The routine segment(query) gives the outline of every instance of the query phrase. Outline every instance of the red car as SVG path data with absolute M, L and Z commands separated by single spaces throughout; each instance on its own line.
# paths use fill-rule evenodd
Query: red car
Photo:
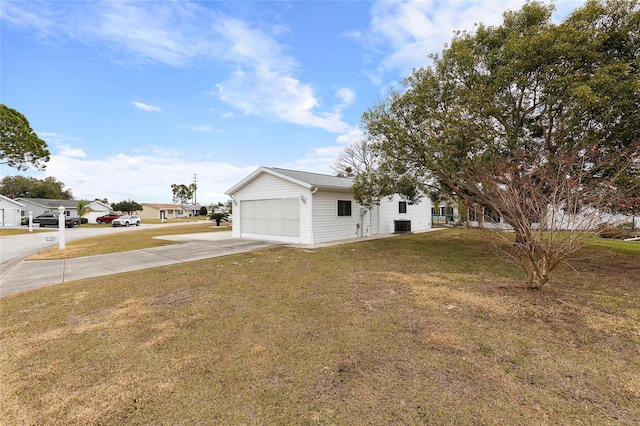
M 110 223 L 121 216 L 120 214 L 108 214 L 97 218 L 96 221 L 99 224 L 106 223 Z

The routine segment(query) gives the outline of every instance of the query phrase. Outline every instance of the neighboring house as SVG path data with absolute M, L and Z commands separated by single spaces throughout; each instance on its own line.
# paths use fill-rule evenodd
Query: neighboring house
M 0 228 L 4 227 L 17 226 L 21 225 L 21 214 L 22 210 L 25 206 L 21 203 L 13 200 L 0 194 Z
M 21 212 L 21 215 L 27 217 L 30 211 L 32 212 L 34 218 L 44 213 L 57 213 L 59 205 L 65 208 L 64 215 L 72 217 L 79 217 L 77 210 L 78 200 L 62 200 L 50 199 L 28 198 L 18 198 L 14 200 L 25 205 Z
M 187 216 L 198 216 L 201 208 L 201 206 L 197 204 L 192 205 L 190 204 L 188 205 L 181 205 L 180 207 L 186 212 Z
M 141 219 L 172 219 L 188 217 L 189 216 L 189 212 L 179 205 L 171 204 L 160 204 L 142 203 L 143 210 L 137 213 Z
M 432 225 L 460 225 L 467 221 L 465 216 L 461 216 L 457 204 L 452 201 L 441 201 L 431 207 L 432 219 Z
M 233 199 L 232 218 L 232 237 L 256 238 L 293 243 L 311 244 L 363 236 L 392 233 L 396 230 L 405 231 L 408 225 L 415 231 L 431 228 L 431 201 L 425 198 L 421 203 L 411 204 L 397 196 L 382 200 L 370 211 L 357 203 L 351 192 L 353 179 L 270 167 L 261 167 L 225 192 Z
M 96 223 L 97 218 L 108 214 L 112 212 L 113 210 L 110 205 L 98 200 L 89 203 L 89 211 L 82 216 L 87 219 L 89 223 Z
M 636 227 L 640 227 L 640 217 L 635 217 L 619 214 L 613 214 L 590 209 L 586 209 L 576 213 L 570 213 L 561 208 L 553 209 L 549 208 L 543 218 L 542 216 L 539 222 L 533 222 L 533 227 L 538 229 L 541 225 L 545 229 L 551 228 L 561 230 L 589 230 L 596 229 L 604 225 L 612 226 L 616 226 L 623 223 L 634 221 Z M 476 227 L 494 229 L 513 229 L 499 214 L 488 209 L 476 206 L 469 209 L 469 227 Z

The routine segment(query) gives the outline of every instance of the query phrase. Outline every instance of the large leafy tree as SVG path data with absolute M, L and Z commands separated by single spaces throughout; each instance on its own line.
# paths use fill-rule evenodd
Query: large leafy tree
M 516 231 L 508 254 L 523 267 L 529 287 L 540 288 L 549 280 L 551 271 L 582 245 L 576 233 L 561 234 L 559 226 L 575 229 L 592 226 L 597 218 L 584 212 L 597 212 L 609 204 L 618 202 L 638 187 L 638 177 L 631 172 L 638 159 L 640 132 L 640 79 L 639 75 L 640 17 L 637 1 L 602 1 L 590 0 L 557 26 L 551 22 L 552 6 L 531 2 L 516 11 L 505 12 L 503 25 L 492 27 L 479 24 L 473 32 L 458 33 L 443 53 L 432 57 L 433 65 L 415 71 L 405 79 L 403 91 L 393 91 L 387 99 L 365 112 L 363 119 L 367 145 L 376 160 L 356 177 L 354 193 L 366 201 L 398 192 L 410 198 L 417 198 L 434 190 L 461 198 L 467 205 L 490 209 L 500 215 Z M 581 216 L 567 214 L 583 211 Z
M 0 164 L 6 164 L 19 170 L 26 170 L 30 164 L 40 170 L 44 170 L 49 159 L 50 155 L 46 142 L 39 138 L 37 134 L 33 131 L 26 117 L 18 111 L 3 104 L 0 104 Z
M 57 199 L 70 200 L 74 198 L 71 189 L 65 189 L 64 183 L 57 181 L 55 177 L 51 176 L 44 179 L 40 179 L 16 175 L 18 176 L 5 176 L 0 182 L 0 194 L 13 199 L 18 198 L 32 198 Z
M 124 212 L 128 214 L 131 214 L 137 211 L 142 211 L 144 206 L 134 201 L 130 200 L 126 200 L 118 203 L 112 204 L 112 210 L 117 211 Z

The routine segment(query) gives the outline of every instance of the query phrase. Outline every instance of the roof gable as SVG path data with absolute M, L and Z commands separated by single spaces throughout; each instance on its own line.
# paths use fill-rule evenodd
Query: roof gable
M 0 196 L 0 200 L 2 200 L 8 203 L 14 204 L 20 207 L 25 207 L 25 205 L 15 200 L 12 200 L 11 198 L 1 195 Z
M 225 192 L 228 195 L 232 195 L 262 174 L 266 173 L 294 183 L 309 189 L 313 188 L 349 191 L 353 183 L 353 179 L 322 174 L 270 167 L 261 167 Z
M 112 209 L 110 205 L 98 200 L 95 200 L 89 203 L 92 209 L 93 208 L 96 206 L 102 206 L 108 209 Z

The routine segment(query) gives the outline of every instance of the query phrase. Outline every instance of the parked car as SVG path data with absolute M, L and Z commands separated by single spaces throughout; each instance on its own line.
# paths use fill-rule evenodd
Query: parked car
M 39 224 L 39 227 L 52 226 L 59 226 L 59 220 L 58 222 L 59 213 L 45 213 L 34 218 L 33 222 Z M 75 217 L 65 216 L 64 218 L 66 227 L 72 228 L 76 225 L 80 225 L 81 221 L 79 217 Z
M 97 218 L 96 221 L 99 224 L 106 223 L 110 223 L 114 220 L 122 216 L 123 215 L 117 214 L 106 214 L 108 215 L 104 215 Z
M 123 215 L 116 219 L 115 219 L 111 222 L 113 227 L 119 226 L 123 226 L 127 227 L 131 225 L 139 226 L 141 223 L 139 216 L 135 215 Z

